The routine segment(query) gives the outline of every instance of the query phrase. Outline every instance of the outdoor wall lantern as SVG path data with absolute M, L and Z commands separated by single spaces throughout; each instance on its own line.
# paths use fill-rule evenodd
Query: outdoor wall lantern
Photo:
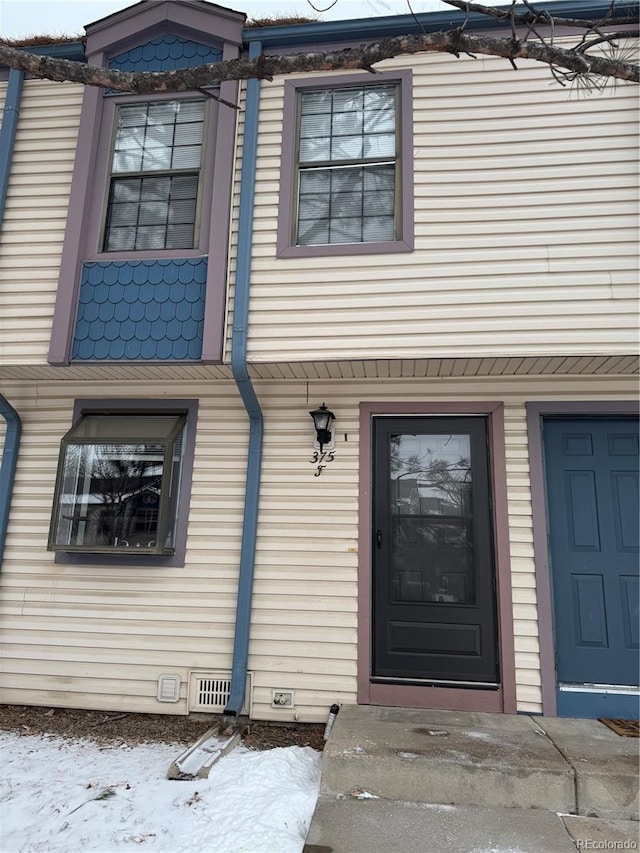
M 335 418 L 334 413 L 329 410 L 323 402 L 321 406 L 309 413 L 313 420 L 320 452 L 323 450 L 323 446 L 331 442 L 331 428 Z

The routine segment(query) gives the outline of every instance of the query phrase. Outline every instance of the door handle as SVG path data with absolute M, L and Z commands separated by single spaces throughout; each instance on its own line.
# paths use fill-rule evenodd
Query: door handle
M 379 528 L 376 532 L 376 539 L 377 547 L 380 548 L 382 547 L 382 532 Z

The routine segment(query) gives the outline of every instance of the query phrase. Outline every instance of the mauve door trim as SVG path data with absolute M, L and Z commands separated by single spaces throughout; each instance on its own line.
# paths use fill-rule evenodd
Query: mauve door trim
M 360 407 L 359 515 L 358 628 L 357 698 L 359 703 L 425 708 L 516 713 L 515 653 L 514 648 L 506 473 L 503 403 L 498 401 L 461 403 L 444 401 L 435 403 L 391 403 L 361 402 Z M 404 686 L 371 683 L 371 529 L 372 417 L 386 415 L 445 416 L 481 415 L 487 417 L 489 438 L 491 491 L 493 500 L 492 515 L 496 567 L 498 648 L 500 659 L 501 684 L 497 690 Z

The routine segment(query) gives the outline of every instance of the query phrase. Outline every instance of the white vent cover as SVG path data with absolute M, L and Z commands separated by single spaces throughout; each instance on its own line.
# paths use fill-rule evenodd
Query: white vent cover
M 161 702 L 178 702 L 180 698 L 180 690 L 181 680 L 180 675 L 174 674 L 163 674 L 159 676 L 157 686 L 157 699 Z
M 189 711 L 197 712 L 223 713 L 229 699 L 231 682 L 230 672 L 191 672 L 190 677 L 189 704 Z M 247 713 L 247 706 L 251 704 L 252 688 L 252 680 L 250 672 L 247 677 L 247 682 L 245 692 L 245 700 L 242 713 Z

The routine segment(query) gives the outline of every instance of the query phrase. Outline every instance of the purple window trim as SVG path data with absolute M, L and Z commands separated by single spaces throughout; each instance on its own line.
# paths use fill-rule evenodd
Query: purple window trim
M 380 72 L 375 75 L 375 82 L 366 72 L 341 76 L 327 76 L 297 80 L 286 80 L 284 86 L 282 149 L 277 236 L 277 258 L 361 255 L 388 253 L 406 253 L 414 250 L 413 136 L 412 75 L 410 68 L 394 72 Z M 298 92 L 305 89 L 328 88 L 366 84 L 372 85 L 384 82 L 400 82 L 399 112 L 400 116 L 400 166 L 401 170 L 399 214 L 400 218 L 399 237 L 396 241 L 346 244 L 329 244 L 309 246 L 292 245 L 294 200 L 294 190 L 296 185 L 297 117 L 297 100 Z
M 117 118 L 117 107 L 121 105 L 176 100 L 175 92 L 172 96 L 150 96 L 112 95 L 104 99 L 102 114 L 102 129 L 98 146 L 94 176 L 94 189 L 88 193 L 89 205 L 84 261 L 103 261 L 149 259 L 170 259 L 176 257 L 193 257 L 207 254 L 206 236 L 211 214 L 211 175 L 206 175 L 208 165 L 211 172 L 213 159 L 212 140 L 216 137 L 217 117 L 217 102 L 210 99 L 209 113 L 205 120 L 205 134 L 202 145 L 198 185 L 198 199 L 194 237 L 195 246 L 190 249 L 166 249 L 107 251 L 103 249 L 105 224 L 109 191 L 112 177 L 127 177 L 127 174 L 111 173 L 114 131 Z M 204 100 L 201 94 L 188 93 L 179 98 L 185 100 Z
M 171 0 L 159 1 L 147 4 L 141 9 L 139 5 L 133 5 L 87 26 L 86 30 L 91 52 L 108 51 L 112 54 L 128 49 L 170 31 L 182 37 L 206 42 L 208 35 L 220 42 L 229 42 L 239 48 L 242 43 L 242 28 L 247 15 L 217 5 L 211 10 L 175 3 Z
M 202 356 L 200 362 L 221 363 L 223 351 L 230 213 L 236 126 L 235 111 L 210 98 L 207 133 L 202 154 L 198 248 L 190 250 L 167 250 L 117 253 L 99 251 L 102 239 L 102 223 L 108 187 L 114 104 L 141 99 L 137 96 L 104 96 L 102 89 L 85 86 L 74 168 L 48 359 L 53 366 L 67 366 L 70 362 L 82 263 L 91 260 L 138 260 L 209 256 Z M 88 28 L 87 59 L 90 64 L 107 66 L 106 51 L 117 52 L 125 41 L 130 46 L 153 35 L 174 29 L 183 36 L 190 25 L 200 42 L 209 38 L 219 43 L 223 39 L 223 60 L 238 58 L 244 15 L 215 7 L 216 12 L 179 8 L 171 3 L 156 3 L 135 12 L 125 10 L 111 23 L 100 22 Z M 239 84 L 230 80 L 220 85 L 220 97 L 233 103 L 237 101 Z M 146 100 L 175 99 L 174 95 L 149 96 Z M 202 93 L 190 93 L 185 97 L 202 97 Z M 145 30 L 142 24 L 148 22 L 153 28 Z M 173 17 L 179 11 L 180 21 Z
M 140 555 L 133 559 L 127 556 L 118 554 L 99 554 L 55 551 L 55 563 L 104 566 L 155 567 L 185 567 L 187 534 L 197 427 L 198 399 L 153 399 L 119 398 L 115 399 L 90 398 L 78 399 L 74 402 L 72 425 L 76 424 L 84 412 L 137 413 L 170 411 L 185 412 L 187 416 L 185 443 L 182 465 L 178 515 L 176 530 L 174 554 L 170 556 L 156 555 Z

